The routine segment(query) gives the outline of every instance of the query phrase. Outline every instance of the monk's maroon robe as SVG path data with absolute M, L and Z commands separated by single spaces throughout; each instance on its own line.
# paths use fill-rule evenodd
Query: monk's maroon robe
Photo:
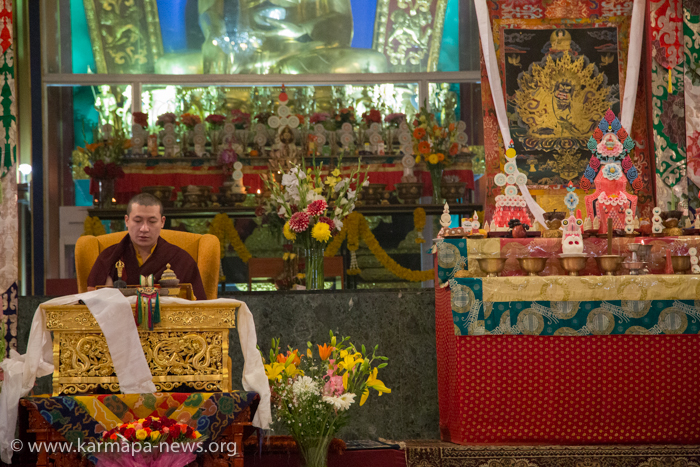
M 159 237 L 155 248 L 152 253 L 141 266 L 139 266 L 135 250 L 128 233 L 122 241 L 105 249 L 98 257 L 90 273 L 87 283 L 88 287 L 94 287 L 105 284 L 109 275 L 114 282 L 118 279 L 115 264 L 121 259 L 126 266 L 122 272 L 122 279 L 129 285 L 139 285 L 140 276 L 154 275 L 154 285 L 158 282 L 167 265 L 172 269 L 181 283 L 191 283 L 195 298 L 202 301 L 207 299 L 197 265 L 192 256 L 178 246 L 171 244 Z

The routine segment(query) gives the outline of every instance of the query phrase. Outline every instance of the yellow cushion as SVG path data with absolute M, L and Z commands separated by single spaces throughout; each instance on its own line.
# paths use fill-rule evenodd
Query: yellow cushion
M 220 245 L 217 237 L 209 234 L 204 235 L 163 229 L 160 236 L 165 240 L 185 250 L 191 255 L 197 264 L 208 300 L 217 298 L 220 261 Z M 91 270 L 99 254 L 107 248 L 121 241 L 128 232 L 124 231 L 98 236 L 83 236 L 78 239 L 75 250 L 76 271 L 79 293 L 87 292 L 87 280 Z

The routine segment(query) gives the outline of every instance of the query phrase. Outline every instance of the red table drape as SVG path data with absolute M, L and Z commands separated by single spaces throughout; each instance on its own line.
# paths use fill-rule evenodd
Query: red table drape
M 436 288 L 436 332 L 441 436 L 443 440 L 460 444 L 481 443 L 547 443 L 570 444 L 621 443 L 663 443 L 696 444 L 700 442 L 700 339 L 695 335 L 661 336 L 620 335 L 576 337 L 540 336 L 455 336 L 449 288 Z
M 191 167 L 186 165 L 163 164 L 150 167 L 142 166 L 136 167 L 124 166 L 126 177 L 116 180 L 115 188 L 115 197 L 118 204 L 125 204 L 133 196 L 141 192 L 141 187 L 158 185 L 171 186 L 176 188 L 173 194 L 173 200 L 182 186 L 195 185 L 212 186 L 216 192 L 230 177 L 224 174 L 218 166 Z M 368 174 L 371 183 L 387 183 L 387 189 L 393 190 L 395 184 L 400 182 L 403 175 L 403 168 L 394 164 L 370 164 Z M 244 170 L 243 182 L 245 186 L 249 187 L 249 193 L 255 193 L 259 189 L 264 192 L 264 184 L 259 175 L 268 173 L 268 166 L 246 166 Z M 456 170 L 446 170 L 443 175 L 457 175 L 466 185 L 467 189 L 474 189 L 473 171 L 456 167 Z M 432 193 L 432 186 L 429 171 L 417 171 L 416 176 L 424 183 L 423 190 L 423 195 L 429 197 Z M 348 172 L 347 167 L 343 172 Z

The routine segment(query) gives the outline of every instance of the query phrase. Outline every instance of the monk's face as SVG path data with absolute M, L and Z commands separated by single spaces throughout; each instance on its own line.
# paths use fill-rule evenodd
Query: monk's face
M 151 248 L 157 241 L 165 222 L 165 217 L 161 215 L 160 207 L 156 205 L 152 206 L 145 206 L 135 203 L 132 204 L 131 213 L 125 216 L 125 221 L 132 243 L 143 248 Z

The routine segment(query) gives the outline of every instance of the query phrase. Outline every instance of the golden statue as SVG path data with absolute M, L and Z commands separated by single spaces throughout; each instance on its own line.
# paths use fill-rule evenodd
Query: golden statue
M 386 57 L 379 52 L 369 49 L 352 48 L 353 21 L 350 0 L 241 0 L 237 25 L 226 22 L 225 8 L 230 0 L 198 0 L 200 26 L 205 36 L 201 54 L 168 54 L 156 63 L 156 72 L 173 74 L 194 73 L 213 73 L 224 74 L 245 73 L 258 74 L 277 73 L 294 74 L 386 72 L 388 68 Z

